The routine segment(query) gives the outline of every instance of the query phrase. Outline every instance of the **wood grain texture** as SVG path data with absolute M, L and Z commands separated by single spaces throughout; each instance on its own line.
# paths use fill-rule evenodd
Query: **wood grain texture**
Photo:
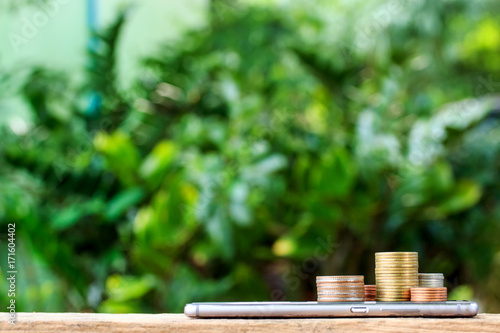
M 288 319 L 192 319 L 180 314 L 104 314 L 82 313 L 18 313 L 16 326 L 10 325 L 7 321 L 8 313 L 0 313 L 0 331 L 4 331 L 71 332 L 164 332 L 172 331 L 179 332 L 246 332 L 250 331 L 283 332 L 299 332 L 303 333 L 311 331 L 318 332 L 391 332 L 395 333 L 424 332 L 500 332 L 500 314 L 481 314 L 473 318 L 357 318 Z

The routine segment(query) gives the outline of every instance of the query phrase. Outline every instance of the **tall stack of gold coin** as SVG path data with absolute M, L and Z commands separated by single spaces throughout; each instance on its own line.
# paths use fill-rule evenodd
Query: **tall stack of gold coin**
M 389 302 L 404 301 L 410 301 L 411 294 L 410 289 L 419 285 L 418 276 L 418 252 L 379 252 L 375 254 L 375 268 L 377 301 L 385 301 Z
M 365 300 L 364 280 L 364 276 L 360 275 L 355 275 L 349 276 L 317 276 L 316 278 L 318 302 L 361 302 Z

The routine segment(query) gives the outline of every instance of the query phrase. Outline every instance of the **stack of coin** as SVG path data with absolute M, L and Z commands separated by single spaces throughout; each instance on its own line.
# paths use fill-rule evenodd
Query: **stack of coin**
M 318 302 L 354 302 L 358 301 L 361 302 L 365 300 L 364 281 L 364 276 L 360 275 L 355 275 L 351 276 L 317 276 L 316 279 L 318 299 Z
M 418 275 L 419 283 L 419 287 L 436 288 L 442 288 L 444 285 L 444 275 L 441 273 L 419 273 Z
M 443 287 L 439 288 L 440 287 L 431 288 L 420 287 L 416 288 L 411 288 L 411 302 L 441 302 L 447 300 L 447 288 Z
M 366 285 L 364 286 L 365 290 L 365 301 L 375 301 L 376 297 L 376 285 Z
M 418 252 L 379 252 L 375 254 L 375 268 L 377 301 L 386 301 L 390 302 L 401 301 L 410 301 L 410 288 L 414 287 L 418 287 Z

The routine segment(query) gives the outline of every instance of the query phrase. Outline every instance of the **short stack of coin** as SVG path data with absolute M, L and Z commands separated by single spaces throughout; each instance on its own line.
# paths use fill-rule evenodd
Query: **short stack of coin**
M 365 292 L 365 301 L 375 301 L 376 297 L 376 285 L 366 285 L 364 286 Z
M 360 275 L 354 275 L 350 276 L 317 276 L 316 279 L 318 299 L 318 302 L 361 302 L 365 300 L 364 281 L 364 276 Z
M 410 289 L 414 287 L 418 287 L 418 252 L 379 252 L 375 254 L 375 268 L 377 301 L 386 301 L 390 302 L 401 301 L 410 301 Z
M 411 302 L 441 302 L 447 300 L 447 288 L 443 287 L 439 288 L 440 287 L 432 287 L 428 288 L 424 287 L 420 287 L 416 288 L 411 288 Z
M 444 287 L 444 275 L 441 273 L 419 273 L 418 275 L 419 283 L 419 287 L 434 288 L 440 288 Z

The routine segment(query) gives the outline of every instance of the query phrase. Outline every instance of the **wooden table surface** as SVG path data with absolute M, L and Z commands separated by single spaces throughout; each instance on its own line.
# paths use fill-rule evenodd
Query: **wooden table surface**
M 8 313 L 0 313 L 0 331 L 14 330 L 23 331 L 54 332 L 58 331 L 67 332 L 162 332 L 166 331 L 185 332 L 247 332 L 251 331 L 288 332 L 299 332 L 303 333 L 311 331 L 318 332 L 391 332 L 395 333 L 422 332 L 500 332 L 500 314 L 480 314 L 472 318 L 332 318 L 310 319 L 192 319 L 180 314 L 105 314 L 83 313 L 17 313 L 17 322 L 15 326 L 7 323 Z

